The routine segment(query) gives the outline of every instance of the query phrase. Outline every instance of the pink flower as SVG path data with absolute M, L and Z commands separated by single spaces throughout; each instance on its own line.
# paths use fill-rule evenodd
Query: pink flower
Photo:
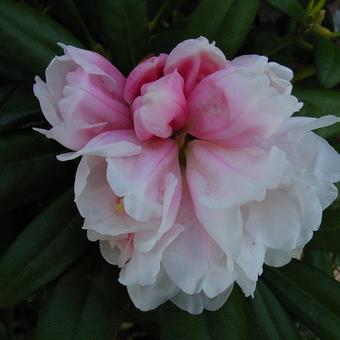
M 116 129 L 132 128 L 132 123 L 128 107 L 123 99 L 123 91 L 125 84 L 125 80 L 122 74 L 107 60 L 99 54 L 74 47 L 61 45 L 64 50 L 65 54 L 54 58 L 46 70 L 46 84 L 37 76 L 35 80 L 34 93 L 38 98 L 43 112 L 48 122 L 53 126 L 50 130 L 38 130 L 48 137 L 56 140 L 63 145 L 73 150 L 78 150 L 101 132 Z
M 133 302 L 141 310 L 150 310 L 169 300 L 181 308 L 195 314 L 220 308 L 227 299 L 235 283 L 239 285 L 246 296 L 253 295 L 263 264 L 282 266 L 298 255 L 321 223 L 322 211 L 333 202 L 338 193 L 334 183 L 340 180 L 340 156 L 325 140 L 313 133 L 314 129 L 336 123 L 340 120 L 332 115 L 319 118 L 290 117 L 303 106 L 291 93 L 292 71 L 257 55 L 243 56 L 228 62 L 219 49 L 202 37 L 181 42 L 168 56 L 164 54 L 144 60 L 129 74 L 124 88 L 124 78 L 105 60 L 105 73 L 92 73 L 93 69 L 98 70 L 98 56 L 84 51 L 76 50 L 79 55 L 89 56 L 86 62 L 75 57 L 73 47 L 65 47 L 68 54 L 52 62 L 47 71 L 47 85 L 38 79 L 36 88 L 44 113 L 53 127 L 47 134 L 76 151 L 58 156 L 61 161 L 82 156 L 75 180 L 75 199 L 90 240 L 99 241 L 102 255 L 108 262 L 121 268 L 119 281 L 126 286 Z M 87 77 L 94 75 L 113 86 L 111 92 L 96 81 L 86 82 L 86 95 L 94 98 L 78 111 L 79 86 L 72 79 L 83 79 L 78 72 Z M 111 114 L 104 115 L 95 99 L 104 98 L 113 102 Z M 62 68 L 63 76 L 52 72 L 56 64 Z M 78 103 L 64 110 L 63 100 Z M 90 129 L 84 135 L 80 126 Z M 118 106 L 127 109 L 123 115 Z

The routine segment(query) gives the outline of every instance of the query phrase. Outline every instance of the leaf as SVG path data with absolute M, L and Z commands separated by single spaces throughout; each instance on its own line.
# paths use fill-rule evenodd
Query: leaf
M 183 31 L 179 30 L 171 30 L 169 31 L 164 31 L 156 34 L 151 37 L 149 43 L 148 50 L 149 48 L 150 53 L 155 54 L 166 53 L 170 53 L 173 48 L 182 41 Z
M 318 80 L 322 87 L 329 88 L 333 87 L 340 83 L 340 48 L 336 44 L 329 40 L 319 35 L 314 35 L 314 39 L 315 53 L 314 52 L 316 73 Z
M 78 8 L 87 22 L 91 25 L 92 31 L 96 32 L 105 46 L 110 52 L 113 64 L 121 70 L 126 73 L 132 69 L 145 56 L 148 38 L 148 24 L 146 7 L 144 0 L 103 0 L 99 1 L 85 0 L 75 0 Z
M 313 238 L 307 245 L 308 249 L 320 250 L 333 252 L 340 253 L 340 209 L 328 209 L 324 211 L 322 223 L 320 229 L 315 233 Z
M 308 248 L 308 246 L 304 248 L 303 254 L 303 258 L 306 262 L 307 263 L 316 268 L 322 271 L 331 277 L 333 277 L 333 270 L 332 266 L 333 266 L 331 255 L 329 252 L 312 250 Z
M 290 17 L 297 20 L 298 22 L 302 23 L 304 22 L 306 18 L 305 11 L 301 4 L 300 4 L 298 0 L 266 0 L 269 4 L 286 14 Z
M 82 221 L 75 208 L 73 201 L 73 193 L 67 192 L 39 215 L 28 225 L 11 246 L 0 259 L 0 307 L 6 307 L 14 305 L 29 296 L 42 286 L 56 278 L 75 261 L 89 244 L 86 239 L 85 232 L 81 230 L 81 225 Z
M 248 1 L 250 0 L 234 0 L 218 31 L 215 36 L 216 45 L 225 53 L 228 58 L 232 58 L 241 46 L 248 33 L 253 22 L 255 18 L 260 1 L 256 0 Z
M 80 14 L 78 9 L 73 0 L 48 0 L 49 6 L 50 4 L 49 11 L 53 17 L 54 15 L 58 20 L 60 22 L 72 32 L 76 36 L 82 41 L 82 43 L 88 46 L 94 43 L 93 39 L 87 28 L 81 15 Z
M 31 83 L 32 81 L 32 76 L 15 63 L 12 58 L 7 55 L 4 50 L 0 51 L 0 84 L 9 84 L 17 82 L 19 82 L 24 83 L 22 82 Z
M 157 313 L 161 329 L 161 339 L 164 340 L 222 340 L 226 339 L 237 340 L 248 340 L 257 338 L 256 330 L 250 316 L 251 310 L 247 301 L 239 288 L 235 286 L 230 296 L 225 304 L 217 312 L 204 312 L 198 315 L 192 315 L 179 309 L 170 303 L 168 303 L 158 308 Z
M 265 281 L 290 313 L 305 324 L 322 339 L 337 339 L 339 334 L 340 314 L 340 283 L 332 279 L 325 274 L 301 261 L 294 260 L 288 265 L 279 269 L 266 267 L 263 275 Z
M 253 308 L 259 325 L 263 334 L 261 339 L 273 340 L 277 339 L 288 340 L 300 339 L 300 338 L 294 325 L 282 306 L 262 280 L 258 280 L 257 286 L 254 298 L 249 300 Z
M 0 338 L 1 340 L 5 340 L 9 339 L 7 330 L 6 329 L 4 325 L 0 319 Z
M 32 85 L 12 85 L 0 87 L 0 131 L 10 129 L 27 127 L 33 125 L 34 123 L 42 120 L 41 111 L 37 99 L 33 96 Z
M 335 115 L 340 117 L 340 94 L 338 91 L 322 89 L 306 89 L 297 87 L 293 89 L 293 93 L 298 99 L 304 103 L 302 110 L 301 110 L 294 115 L 299 116 L 309 116 L 318 118 L 324 115 L 331 114 Z M 318 129 L 317 132 L 319 135 L 325 138 L 331 138 L 336 136 L 340 134 L 340 124 L 335 124 L 325 128 Z
M 43 340 L 47 339 L 52 340 L 109 340 L 114 339 L 120 325 L 123 320 L 123 316 L 126 311 L 124 308 L 128 299 L 125 288 L 118 283 L 116 274 L 112 266 L 102 260 L 100 254 L 93 251 L 85 255 L 58 280 L 52 289 L 47 302 L 40 311 L 36 333 L 35 340 Z
M 19 133 L 4 133 L 0 141 L 0 213 L 21 205 L 35 199 L 45 193 L 51 193 L 53 190 L 63 188 L 70 185 L 73 179 L 75 168 L 75 163 L 70 162 L 62 163 L 56 159 L 56 155 L 60 154 L 63 150 L 56 142 L 49 140 L 45 137 L 34 131 L 27 131 Z
M 218 0 L 214 1 L 213 7 L 210 0 L 201 0 L 196 10 L 192 14 L 189 19 L 185 32 L 185 38 L 196 38 L 200 36 L 204 36 L 210 40 L 213 40 L 220 27 L 226 16 L 234 0 Z
M 43 75 L 46 67 L 54 56 L 62 51 L 56 43 L 60 42 L 77 46 L 81 46 L 81 44 L 72 34 L 67 31 L 60 25 L 48 17 L 29 7 L 23 4 L 7 0 L 2 0 L 0 3 L 0 49 L 5 50 L 7 55 L 16 63 L 23 68 L 33 76 L 36 74 Z

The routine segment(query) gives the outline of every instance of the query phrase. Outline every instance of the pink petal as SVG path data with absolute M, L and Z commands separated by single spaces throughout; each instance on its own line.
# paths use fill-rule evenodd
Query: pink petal
M 142 87 L 142 95 L 135 100 L 132 106 L 134 117 L 134 125 L 137 136 L 141 140 L 145 140 L 155 136 L 162 138 L 166 138 L 170 137 L 174 130 L 178 130 L 184 127 L 186 120 L 186 100 L 184 96 L 183 89 L 184 84 L 181 76 L 175 72 Z
M 226 63 L 226 59 L 222 51 L 215 46 L 214 43 L 210 44 L 206 38 L 202 37 L 196 39 L 189 39 L 184 41 L 176 46 L 169 55 L 165 65 L 164 74 L 170 74 L 177 70 L 183 78 L 185 82 L 185 93 L 188 94 L 202 79 L 208 75 L 224 68 Z
M 281 94 L 274 88 L 270 86 L 269 78 L 264 74 L 256 74 L 256 72 L 241 70 L 231 71 L 225 70 L 216 73 L 203 79 L 192 92 L 188 100 L 188 112 L 189 116 L 188 127 L 189 133 L 199 138 L 211 141 L 224 145 L 238 147 L 244 147 L 258 144 L 273 133 L 281 123 L 285 119 L 301 108 L 296 98 L 289 95 Z
M 152 57 L 142 62 L 133 69 L 127 78 L 125 87 L 124 92 L 124 98 L 127 103 L 132 104 L 135 98 L 141 95 L 141 87 L 145 84 L 155 81 L 163 76 L 163 71 L 165 63 L 167 56 L 166 54 L 161 54 L 157 57 Z

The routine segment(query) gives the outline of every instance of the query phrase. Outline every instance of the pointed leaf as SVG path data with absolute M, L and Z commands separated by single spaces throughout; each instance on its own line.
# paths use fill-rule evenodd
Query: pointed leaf
M 340 83 L 340 47 L 331 41 L 319 35 L 314 35 L 315 55 L 315 64 L 316 72 L 319 82 L 322 87 L 330 88 L 335 86 Z
M 34 96 L 33 97 L 32 85 L 12 85 L 0 87 L 0 131 L 10 129 L 27 127 L 42 120 L 42 116 L 38 102 Z
M 261 339 L 274 340 L 298 340 L 300 338 L 294 325 L 282 306 L 270 290 L 262 280 L 258 280 L 257 286 L 254 299 L 250 299 L 250 302 L 253 307 L 256 317 L 262 333 Z
M 8 0 L 0 1 L 0 48 L 6 51 L 7 55 L 15 61 L 18 65 L 26 70 L 33 76 L 37 74 L 43 75 L 45 69 L 48 64 L 55 55 L 61 52 L 61 50 L 56 43 L 60 42 L 73 45 L 81 46 L 80 42 L 70 33 L 57 23 L 45 15 L 23 4 Z
M 232 58 L 241 46 L 248 33 L 255 18 L 260 1 L 256 0 L 248 1 L 250 0 L 234 0 L 222 23 L 218 31 L 215 36 L 216 45 L 225 53 L 228 58 Z
M 286 14 L 292 18 L 297 20 L 298 22 L 302 23 L 304 22 L 306 17 L 304 8 L 302 6 L 298 0 L 265 0 L 269 3 L 274 7 Z
M 263 275 L 266 282 L 291 314 L 304 323 L 317 335 L 323 339 L 337 339 L 339 334 L 340 314 L 340 283 L 332 279 L 322 272 L 312 267 L 301 261 L 294 260 L 288 265 L 279 269 L 266 267 Z
M 40 311 L 35 340 L 81 340 L 85 339 L 90 340 L 113 340 L 122 321 L 123 321 L 124 305 L 128 299 L 125 288 L 118 283 L 116 274 L 114 267 L 103 261 L 97 251 L 93 251 L 85 255 L 58 280 L 51 291 L 47 302 Z
M 44 285 L 57 277 L 71 264 L 75 261 L 89 244 L 86 239 L 85 232 L 81 230 L 82 220 L 76 210 L 73 200 L 73 193 L 69 192 L 61 197 L 33 220 L 24 230 L 0 259 L 0 307 L 7 307 L 15 304 L 23 300 Z
M 0 212 L 16 207 L 35 199 L 46 192 L 51 192 L 56 189 L 63 188 L 70 185 L 73 179 L 75 168 L 75 163 L 61 163 L 56 159 L 56 155 L 62 153 L 63 149 L 55 142 L 50 140 L 36 132 L 32 131 L 26 131 L 19 133 L 4 133 L 0 141 Z

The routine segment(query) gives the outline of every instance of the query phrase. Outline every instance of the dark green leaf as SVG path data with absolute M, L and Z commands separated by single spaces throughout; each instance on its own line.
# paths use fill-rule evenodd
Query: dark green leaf
M 311 250 L 308 246 L 304 248 L 303 255 L 303 259 L 309 264 L 318 269 L 322 271 L 331 277 L 333 277 L 333 270 L 332 266 L 333 266 L 331 254 L 329 252 L 312 250 Z M 313 236 L 316 237 L 318 236 Z
M 0 306 L 5 307 L 13 305 L 29 296 L 42 286 L 56 278 L 71 264 L 76 260 L 88 245 L 85 232 L 81 228 L 82 220 L 78 214 L 73 202 L 73 193 L 68 192 L 51 205 L 31 222 L 18 237 L 12 245 L 0 259 Z
M 33 76 L 37 74 L 43 75 L 45 69 L 48 64 L 55 55 L 61 52 L 61 50 L 56 43 L 60 42 L 73 45 L 81 45 L 78 40 L 61 26 L 48 17 L 25 5 L 9 0 L 4 0 L 0 2 L 0 49 L 3 49 L 10 58 L 26 70 Z
M 69 185 L 73 178 L 75 167 L 73 162 L 61 163 L 56 159 L 56 155 L 62 153 L 63 149 L 55 142 L 50 140 L 38 133 L 33 131 L 27 131 L 19 133 L 5 134 L 0 139 L 0 193 L 0 212 L 2 212 L 28 202 L 35 199 L 44 193 L 51 192 L 57 188 Z
M 156 34 L 151 37 L 149 43 L 149 49 L 150 53 L 155 54 L 166 53 L 170 53 L 173 48 L 183 40 L 181 38 L 183 34 L 183 31 L 178 30 L 170 31 L 172 30 L 168 31 L 164 31 Z
M 262 333 L 261 339 L 274 340 L 284 340 L 288 339 L 291 340 L 295 339 L 296 340 L 300 339 L 299 335 L 290 318 L 287 314 L 282 306 L 262 280 L 258 280 L 257 286 L 254 299 L 250 299 L 251 305 L 252 305 L 259 325 Z
M 87 46 L 91 46 L 94 42 L 85 24 L 83 19 L 80 14 L 78 9 L 73 0 L 48 0 L 49 6 L 49 12 L 55 17 L 76 36 Z
M 196 38 L 202 35 L 209 39 L 209 40 L 213 40 L 216 34 L 219 30 L 221 25 L 225 18 L 234 0 L 218 0 L 214 1 L 213 7 L 210 0 L 201 0 L 197 8 L 193 13 L 189 19 L 188 24 L 186 28 L 185 34 L 185 38 Z
M 122 71 L 127 72 L 131 70 L 141 59 L 145 57 L 146 49 L 148 38 L 148 26 L 147 13 L 144 0 L 117 0 L 113 1 L 109 0 L 94 1 L 90 0 L 75 0 L 79 11 L 83 14 L 87 21 L 91 26 L 93 31 L 96 32 L 105 47 L 109 49 L 113 64 Z
M 52 290 L 46 304 L 42 309 L 39 316 L 37 330 L 35 340 L 84 340 L 110 340 L 114 339 L 123 317 L 124 307 L 125 301 L 123 301 L 122 296 L 126 297 L 125 288 L 119 284 L 113 267 L 104 261 L 97 252 L 91 252 L 79 260 L 76 265 L 72 267 L 57 281 Z
M 21 128 L 30 126 L 34 123 L 41 121 L 42 117 L 38 101 L 33 95 L 32 85 L 14 85 L 10 86 L 6 86 L 0 87 L 0 130 L 4 130 L 16 128 Z
M 330 88 L 335 86 L 340 83 L 340 47 L 328 39 L 318 35 L 314 35 L 315 55 L 315 65 L 317 77 L 322 87 Z
M 5 340 L 9 339 L 7 330 L 6 329 L 4 325 L 0 319 L 0 338 L 1 340 Z
M 337 339 L 339 334 L 340 314 L 340 283 L 332 279 L 322 272 L 300 261 L 293 260 L 290 264 L 280 269 L 276 269 L 267 267 L 264 272 L 264 278 L 272 290 L 292 315 L 304 323 L 322 339 Z
M 234 0 L 217 33 L 215 36 L 216 44 L 226 55 L 229 58 L 233 57 L 238 50 L 241 46 L 245 38 L 248 33 L 253 22 L 255 18 L 256 14 L 260 1 L 258 0 Z
M 340 253 L 340 209 L 327 209 L 323 215 L 323 219 L 322 224 L 319 230 L 315 234 L 312 240 L 308 243 L 307 247 L 310 249 L 329 251 Z
M 340 116 L 340 94 L 338 91 L 322 89 L 311 89 L 295 88 L 293 93 L 298 99 L 304 103 L 302 110 L 296 113 L 296 116 L 309 116 L 318 118 L 324 115 L 331 114 L 338 116 Z M 318 134 L 325 138 L 329 138 L 334 137 L 340 134 L 340 124 L 335 124 L 331 126 L 317 130 Z
M 2 52 L 0 49 L 0 83 L 1 85 L 6 84 L 11 84 L 15 82 L 24 82 L 31 83 L 32 81 L 32 75 L 28 72 L 26 71 L 16 64 L 14 60 L 6 54 L 4 50 Z
M 173 305 L 169 303 L 160 307 L 157 311 L 161 329 L 161 340 L 173 339 L 184 340 L 222 340 L 226 339 L 235 340 L 244 340 L 257 339 L 256 329 L 252 319 L 250 307 L 246 299 L 238 286 L 235 286 L 230 296 L 225 304 L 217 312 L 205 312 L 199 315 L 192 315 L 179 309 Z
M 265 0 L 269 3 L 274 7 L 286 14 L 292 18 L 297 20 L 297 21 L 302 23 L 304 22 L 306 17 L 305 15 L 305 11 L 301 4 L 300 4 L 298 0 Z

